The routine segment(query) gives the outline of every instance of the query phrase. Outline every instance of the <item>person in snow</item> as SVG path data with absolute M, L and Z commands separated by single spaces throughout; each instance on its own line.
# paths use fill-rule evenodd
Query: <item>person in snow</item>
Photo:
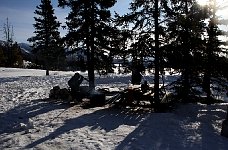
M 145 69 L 143 65 L 143 64 L 140 63 L 138 59 L 137 61 L 133 63 L 132 70 L 132 74 L 131 83 L 134 85 L 140 85 L 142 77 L 142 76 L 141 72 Z
M 141 84 L 141 89 L 142 93 L 145 93 L 149 91 L 149 86 L 146 80 L 145 80 L 143 84 Z
M 68 84 L 71 90 L 71 95 L 73 99 L 78 98 L 76 97 L 80 95 L 80 85 L 83 81 L 85 78 L 81 75 L 79 73 L 75 73 L 73 77 L 68 81 Z

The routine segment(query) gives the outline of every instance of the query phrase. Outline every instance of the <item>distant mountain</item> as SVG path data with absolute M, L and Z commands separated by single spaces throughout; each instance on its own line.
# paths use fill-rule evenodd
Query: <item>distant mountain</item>
M 34 55 L 32 54 L 32 50 L 31 45 L 30 45 L 26 43 L 18 43 L 19 46 L 21 50 L 24 60 L 31 61 L 29 62 L 34 62 Z
M 18 43 L 19 47 L 20 47 L 23 59 L 31 62 L 35 62 L 35 57 L 33 53 L 32 52 L 32 48 L 30 44 L 26 43 Z M 71 53 L 69 49 L 65 49 L 67 56 L 67 61 L 78 60 L 80 58 L 84 58 L 86 61 L 86 58 L 84 52 L 81 50 L 76 50 L 72 52 Z M 6 46 L 6 42 L 1 40 L 0 41 L 0 45 L 4 46 L 5 44 Z
M 30 45 L 26 43 L 21 43 L 17 44 L 19 45 L 22 51 L 22 54 L 24 50 L 24 53 L 28 53 L 31 54 L 32 53 L 32 49 Z
M 31 55 L 32 50 L 31 46 L 29 44 L 25 43 L 18 43 L 18 44 L 22 51 L 22 53 L 30 53 Z M 4 46 L 5 44 L 6 46 L 6 42 L 1 40 L 0 41 L 0 45 Z
M 31 62 L 34 62 L 34 55 L 32 53 L 32 49 L 29 44 L 25 43 L 18 43 L 19 48 L 20 47 L 23 59 Z M 6 46 L 6 42 L 2 40 L 0 40 L 0 45 L 2 46 Z
M 21 43 L 17 44 L 19 45 L 21 49 L 23 49 L 28 52 L 31 53 L 32 50 L 31 45 L 30 45 L 26 43 Z

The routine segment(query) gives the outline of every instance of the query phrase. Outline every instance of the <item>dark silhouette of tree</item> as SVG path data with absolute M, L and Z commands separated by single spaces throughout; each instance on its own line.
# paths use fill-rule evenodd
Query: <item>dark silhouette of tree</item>
M 12 48 L 13 40 L 13 34 L 14 36 L 13 30 L 13 26 L 9 23 L 9 19 L 7 17 L 6 22 L 6 24 L 5 22 L 3 26 L 4 42 L 5 40 L 6 55 L 5 55 L 7 59 L 6 66 L 11 67 L 13 66 L 12 51 L 11 46 Z
M 15 42 L 12 46 L 11 49 L 12 49 L 12 53 L 13 67 L 19 67 L 19 68 L 23 66 L 23 58 L 21 52 L 20 46 Z
M 23 60 L 20 47 L 19 48 L 18 44 L 13 41 L 14 32 L 13 31 L 13 26 L 9 23 L 9 19 L 7 17 L 6 22 L 5 24 L 4 22 L 3 29 L 4 40 L 1 44 L 0 51 L 1 62 L 0 63 L 2 66 L 9 67 L 22 67 L 23 63 Z
M 67 22 L 66 23 L 68 28 L 68 32 L 65 38 L 66 42 L 68 46 L 72 46 L 86 50 L 87 60 L 88 70 L 89 84 L 90 90 L 94 89 L 95 85 L 94 81 L 95 79 L 94 71 L 96 66 L 98 67 L 102 64 L 108 64 L 106 62 L 110 63 L 111 56 L 111 51 L 114 49 L 112 44 L 112 40 L 116 37 L 114 28 L 111 21 L 111 14 L 109 9 L 115 4 L 116 0 L 88 0 L 84 1 L 80 0 L 59 0 L 59 6 L 63 7 L 66 6 L 71 9 L 69 14 L 67 18 L 66 17 Z
M 130 29 L 133 34 L 133 39 L 132 43 L 131 48 L 129 51 L 131 54 L 133 58 L 133 62 L 138 59 L 140 59 L 141 63 L 143 63 L 143 58 L 148 57 L 154 57 L 153 67 L 155 67 L 155 74 L 154 81 L 155 85 L 154 87 L 155 95 L 154 97 L 156 105 L 160 103 L 159 92 L 160 91 L 159 86 L 160 71 L 162 71 L 161 58 L 161 43 L 166 42 L 164 41 L 166 36 L 164 31 L 165 27 L 163 23 L 164 21 L 164 17 L 161 17 L 164 15 L 163 4 L 166 1 L 162 1 L 154 0 L 153 1 L 147 0 L 134 0 L 130 3 L 130 7 L 129 10 L 131 11 L 123 16 L 118 16 L 119 20 L 119 24 L 124 26 L 125 27 L 130 27 Z
M 160 103 L 159 94 L 159 79 L 160 63 L 160 55 L 159 44 L 160 46 L 159 41 L 159 13 L 160 15 L 158 8 L 159 10 L 159 0 L 155 0 L 155 10 L 154 14 L 155 22 L 155 70 L 154 87 L 154 97 L 156 105 L 158 105 Z
M 19 45 L 15 42 L 12 46 L 11 48 L 12 50 L 12 56 L 13 66 L 11 67 L 19 67 L 19 68 L 23 66 L 23 58 L 21 53 L 21 49 Z
M 57 21 L 57 17 L 54 14 L 54 10 L 50 0 L 41 0 L 41 4 L 40 5 L 35 8 L 37 8 L 34 13 L 38 16 L 34 17 L 35 21 L 34 27 L 35 29 L 34 33 L 36 35 L 28 39 L 28 41 L 33 43 L 34 52 L 37 56 L 38 59 L 45 68 L 46 70 L 46 75 L 49 75 L 49 70 L 50 68 L 54 68 L 59 62 L 64 63 L 65 57 L 65 53 L 61 43 L 60 32 L 59 34 L 58 28 L 60 27 L 60 23 Z
M 22 67 L 23 65 L 23 59 L 20 47 L 19 46 L 16 42 L 11 44 L 12 45 L 7 45 L 7 44 L 5 41 L 4 44 L 0 46 L 0 66 L 7 67 Z M 8 57 L 9 52 L 10 50 L 10 57 Z
M 199 62 L 196 61 L 197 56 L 202 57 L 202 53 L 205 42 L 202 38 L 204 36 L 206 25 L 204 22 L 207 17 L 207 13 L 197 4 L 196 0 L 188 0 L 190 1 L 182 0 L 170 0 L 163 4 L 166 11 L 167 23 L 168 43 L 166 46 L 166 55 L 167 59 L 176 69 L 180 69 L 182 73 L 179 86 L 177 86 L 177 90 L 183 101 L 188 101 L 190 94 L 194 94 L 194 89 L 199 79 Z
M 204 61 L 204 71 L 203 84 L 203 88 L 207 95 L 207 102 L 208 104 L 212 103 L 212 95 L 211 88 L 212 80 L 213 78 L 217 78 L 217 79 L 223 76 L 223 75 L 218 72 L 222 72 L 218 70 L 220 69 L 219 65 L 221 66 L 225 61 L 225 59 L 223 62 L 222 54 L 224 55 L 223 48 L 221 47 L 224 43 L 220 40 L 217 37 L 223 35 L 223 32 L 219 29 L 218 25 L 221 23 L 219 23 L 219 19 L 216 15 L 216 13 L 219 8 L 219 7 L 216 0 L 210 0 L 208 5 L 207 5 L 209 12 L 209 23 L 207 28 L 206 47 L 204 52 L 205 56 Z

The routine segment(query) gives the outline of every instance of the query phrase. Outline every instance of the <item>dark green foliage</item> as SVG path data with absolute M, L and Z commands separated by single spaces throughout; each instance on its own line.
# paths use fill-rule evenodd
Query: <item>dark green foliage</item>
M 209 25 L 204 21 L 210 17 L 210 13 L 206 7 L 202 7 L 198 5 L 196 0 L 187 1 L 183 0 L 175 1 L 177 0 L 168 0 L 160 1 L 160 5 L 159 12 L 156 12 L 157 1 L 139 0 L 135 0 L 131 2 L 130 12 L 123 16 L 116 15 L 118 19 L 117 23 L 126 29 L 129 29 L 134 40 L 127 52 L 127 55 L 132 55 L 133 61 L 138 59 L 143 60 L 144 57 L 151 56 L 156 58 L 154 65 L 157 70 L 161 71 L 165 68 L 172 68 L 181 71 L 181 76 L 179 80 L 173 84 L 178 95 L 181 100 L 187 102 L 189 96 L 201 96 L 203 91 L 199 89 L 200 85 L 205 90 L 205 82 L 207 86 L 206 94 L 210 90 L 209 81 L 213 77 L 218 85 L 222 83 L 218 77 L 223 77 L 222 72 L 225 73 L 224 67 L 219 67 L 220 64 L 225 63 L 219 56 L 221 54 L 221 43 L 217 40 L 220 32 L 221 33 L 215 25 L 212 30 L 211 21 Z M 160 76 L 156 70 L 155 80 L 157 86 L 159 82 L 156 79 Z M 214 40 L 210 36 L 207 40 L 206 31 L 210 35 L 214 36 Z M 213 49 L 213 56 L 208 57 L 211 49 Z M 156 41 L 159 37 L 159 41 Z
M 133 35 L 134 42 L 132 42 L 131 49 L 129 49 L 129 53 L 132 55 L 133 61 L 139 59 L 143 64 L 143 59 L 147 57 L 154 57 L 153 67 L 155 67 L 155 76 L 154 80 L 155 86 L 155 100 L 158 104 L 160 102 L 159 97 L 159 84 L 160 72 L 165 67 L 164 62 L 161 58 L 162 54 L 162 47 L 167 43 L 166 38 L 166 34 L 165 30 L 167 26 L 164 22 L 165 22 L 166 18 L 164 18 L 164 6 L 163 6 L 166 1 L 150 0 L 133 0 L 130 4 L 130 13 L 123 16 L 118 16 L 119 20 L 119 24 L 123 25 L 123 27 L 131 28 Z
M 95 88 L 94 81 L 94 69 L 109 69 L 111 68 L 110 64 L 110 60 L 112 55 L 112 50 L 114 50 L 113 44 L 113 40 L 116 36 L 116 30 L 111 22 L 111 14 L 109 9 L 115 4 L 116 0 L 89 0 L 85 1 L 81 0 L 59 0 L 59 6 L 63 7 L 66 6 L 70 8 L 70 13 L 66 19 L 67 29 L 68 27 L 68 32 L 65 38 L 66 44 L 69 46 L 73 46 L 77 48 L 83 49 L 87 57 L 88 74 L 89 78 L 89 84 L 90 88 Z
M 6 22 L 5 24 L 4 22 L 3 29 L 4 41 L 1 41 L 0 46 L 0 66 L 9 67 L 22 67 L 23 65 L 23 60 L 20 47 L 19 47 L 17 43 L 14 43 L 13 38 L 14 33 L 13 32 L 13 26 L 9 23 L 9 19 L 7 17 Z
M 6 44 L 0 45 L 0 66 L 5 67 L 23 67 L 23 58 L 21 52 L 21 50 L 17 43 L 13 43 L 9 45 L 7 45 L 7 42 L 3 42 Z
M 211 90 L 212 88 L 214 91 L 212 84 L 215 84 L 221 88 L 218 88 L 217 86 L 216 90 L 220 90 L 228 85 L 223 84 L 221 83 L 226 83 L 224 79 L 224 77 L 226 73 L 224 65 L 226 65 L 227 60 L 226 59 L 228 58 L 222 57 L 227 54 L 225 53 L 222 47 L 221 49 L 222 44 L 224 47 L 224 43 L 220 40 L 219 41 L 218 36 L 222 36 L 223 32 L 218 28 L 219 23 L 219 19 L 216 15 L 217 10 L 219 9 L 217 4 L 216 1 L 211 1 L 210 5 L 208 5 L 209 23 L 206 31 L 207 34 L 205 47 L 206 47 L 204 51 L 203 66 L 203 73 L 204 73 L 202 86 L 207 95 L 207 99 L 208 103 L 212 103 L 209 101 L 211 101 L 213 96 Z
M 13 66 L 11 67 L 22 67 L 23 65 L 23 56 L 22 58 L 21 50 L 17 43 L 14 43 L 11 48 L 12 50 L 12 54 Z
M 118 16 L 116 13 L 116 17 L 118 17 L 118 19 L 117 24 L 123 26 L 128 33 L 132 35 L 127 37 L 130 39 L 134 39 L 134 42 L 130 42 L 132 43 L 130 49 L 129 47 L 128 55 L 132 55 L 133 60 L 139 59 L 143 60 L 142 59 L 147 56 L 153 56 L 154 58 L 154 48 L 153 48 L 155 43 L 153 34 L 155 33 L 154 22 L 154 10 L 155 12 L 154 5 L 154 1 L 143 0 L 135 0 L 130 3 L 129 13 L 124 15 L 125 16 Z
M 205 42 L 202 38 L 204 34 L 206 28 L 206 24 L 204 22 L 207 17 L 207 13 L 197 4 L 195 0 L 188 1 L 184 1 L 180 0 L 180 1 L 171 0 L 166 3 L 164 3 L 164 7 L 166 12 L 167 22 L 168 43 L 164 48 L 164 56 L 168 62 L 169 66 L 173 68 L 180 69 L 182 74 L 181 78 L 179 83 L 180 85 L 178 89 L 182 95 L 183 101 L 187 101 L 189 95 L 194 95 L 195 91 L 194 87 L 197 86 L 199 79 L 199 68 L 202 67 L 200 62 L 198 62 L 202 56 L 203 51 Z
M 35 36 L 28 39 L 28 41 L 33 43 L 34 54 L 35 53 L 36 54 L 38 62 L 46 68 L 48 75 L 48 70 L 51 69 L 57 69 L 65 66 L 61 66 L 60 64 L 64 64 L 65 60 L 65 54 L 64 50 L 60 41 L 61 40 L 60 35 L 58 28 L 60 27 L 60 23 L 57 21 L 57 17 L 55 16 L 54 15 L 54 10 L 51 4 L 51 0 L 41 0 L 41 4 L 40 5 L 35 8 L 37 8 L 34 13 L 38 16 L 34 17 L 35 21 L 34 27 L 35 29 L 34 34 L 35 32 Z

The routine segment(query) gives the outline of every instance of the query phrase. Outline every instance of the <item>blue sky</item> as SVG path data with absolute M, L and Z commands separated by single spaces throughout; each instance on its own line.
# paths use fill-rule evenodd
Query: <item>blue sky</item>
M 35 16 L 34 11 L 36 10 L 36 6 L 40 4 L 40 0 L 0 0 L 0 40 L 4 40 L 3 39 L 4 36 L 2 31 L 3 27 L 3 24 L 6 23 L 6 19 L 8 16 L 9 22 L 13 27 L 14 35 L 14 41 L 27 43 L 27 39 L 32 36 L 33 36 L 34 29 L 33 24 L 35 23 L 33 17 Z M 63 23 L 65 22 L 65 17 L 66 17 L 68 13 L 65 9 L 59 8 L 57 6 L 57 0 L 52 0 L 52 4 L 55 10 L 55 14 L 58 18 L 58 22 L 59 21 Z M 117 0 L 116 4 L 112 9 L 120 13 L 124 13 L 128 10 L 129 2 L 131 0 Z M 67 31 L 60 30 L 62 37 L 66 32 Z

